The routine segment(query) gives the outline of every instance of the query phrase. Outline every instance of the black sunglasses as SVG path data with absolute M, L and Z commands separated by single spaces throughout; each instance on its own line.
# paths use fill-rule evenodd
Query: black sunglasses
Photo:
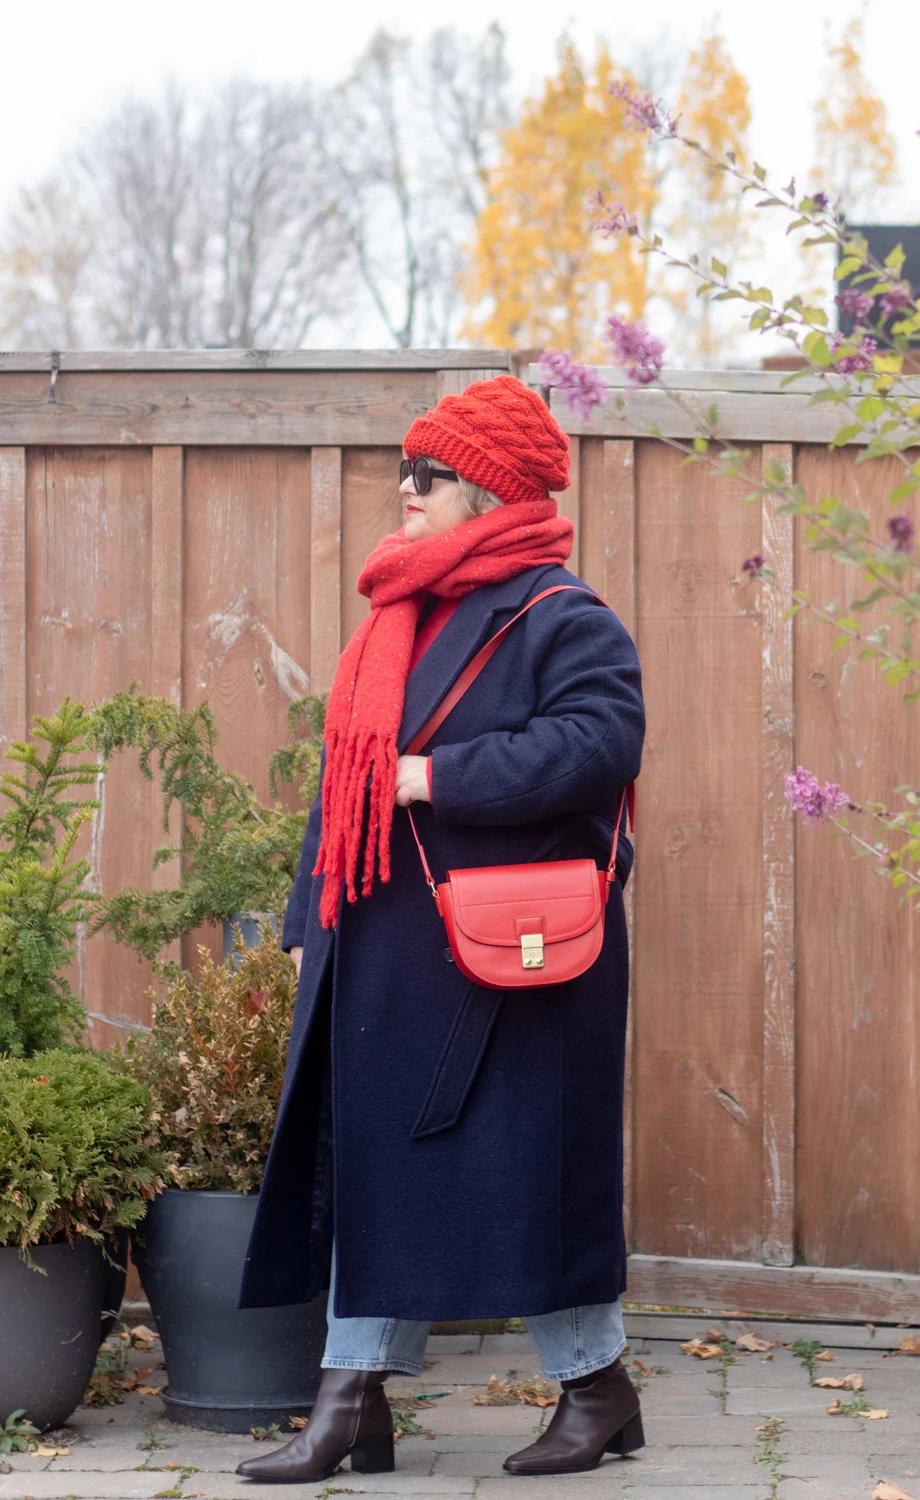
M 452 470 L 434 468 L 430 460 L 424 457 L 419 457 L 413 462 L 406 458 L 400 461 L 399 480 L 401 485 L 412 475 L 416 493 L 421 496 L 429 493 L 433 479 L 438 478 L 457 480 L 459 476 Z

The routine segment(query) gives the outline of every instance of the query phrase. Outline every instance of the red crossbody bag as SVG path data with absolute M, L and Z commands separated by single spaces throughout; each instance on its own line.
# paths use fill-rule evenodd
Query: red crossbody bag
M 635 827 L 635 782 L 622 789 L 616 811 L 610 858 L 606 870 L 600 870 L 591 858 L 448 871 L 447 880 L 439 885 L 433 878 L 411 811 L 407 809 L 426 879 L 446 928 L 451 953 L 461 973 L 483 987 L 503 990 L 565 983 L 586 971 L 598 959 L 603 939 L 605 907 L 613 880 L 620 819 L 625 798 L 630 832 Z M 560 585 L 541 592 L 491 638 L 471 660 L 433 714 L 405 749 L 405 754 L 418 754 L 464 695 L 513 626 L 539 601 L 575 585 Z

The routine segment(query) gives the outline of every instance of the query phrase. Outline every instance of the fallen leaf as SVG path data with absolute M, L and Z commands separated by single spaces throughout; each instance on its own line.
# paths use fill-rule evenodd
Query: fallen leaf
M 899 1485 L 881 1480 L 877 1485 L 872 1494 L 872 1500 L 914 1500 Z
M 823 1388 L 856 1390 L 861 1391 L 865 1388 L 862 1376 L 858 1372 L 841 1377 L 823 1377 L 812 1382 L 815 1386 Z
M 822 1351 L 814 1356 L 815 1360 L 825 1362 L 836 1362 L 836 1357 L 831 1354 L 830 1350 L 827 1349 Z
M 722 1352 L 720 1344 L 706 1343 L 698 1338 L 693 1338 L 689 1342 L 681 1344 L 681 1349 L 685 1354 L 703 1359 L 710 1359 L 719 1356 Z
M 48 1457 L 69 1456 L 71 1452 L 70 1447 L 47 1447 L 40 1445 L 33 1451 L 35 1456 L 42 1457 Z
M 920 1356 L 920 1335 L 914 1333 L 905 1337 L 899 1345 L 898 1353 Z
M 138 1395 L 145 1396 L 154 1396 L 159 1394 L 161 1388 L 158 1386 L 139 1385 L 135 1388 Z
M 289 1419 L 289 1425 L 292 1430 L 301 1430 L 306 1427 L 308 1421 L 308 1417 L 292 1416 Z
M 134 1327 L 131 1331 L 131 1340 L 135 1347 L 142 1348 L 148 1348 L 156 1341 L 158 1336 L 154 1331 L 142 1324 Z
M 860 1414 L 871 1420 L 887 1419 L 888 1415 L 887 1409 L 878 1409 L 872 1408 Z
M 764 1355 L 764 1361 L 769 1361 L 775 1358 L 772 1351 Z
M 752 1352 L 763 1352 L 775 1347 L 777 1341 L 768 1341 L 758 1338 L 752 1331 L 744 1334 L 735 1340 L 735 1347 Z
M 722 1330 L 711 1327 L 706 1330 L 705 1339 L 711 1341 L 718 1343 L 728 1337 Z

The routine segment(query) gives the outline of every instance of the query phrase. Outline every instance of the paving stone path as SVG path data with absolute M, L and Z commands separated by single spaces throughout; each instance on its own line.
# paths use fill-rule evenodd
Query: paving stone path
M 42 1441 L 71 1450 L 58 1458 L 12 1455 L 12 1472 L 0 1475 L 0 1500 L 153 1500 L 157 1496 L 178 1500 L 331 1500 L 339 1494 L 424 1500 L 445 1496 L 486 1500 L 733 1500 L 868 1500 L 883 1479 L 920 1500 L 920 1360 L 875 1348 L 845 1349 L 824 1334 L 837 1359 L 817 1367 L 821 1374 L 861 1373 L 871 1406 L 889 1411 L 886 1419 L 828 1415 L 826 1409 L 837 1393 L 813 1388 L 801 1363 L 783 1346 L 766 1359 L 762 1353 L 738 1353 L 734 1364 L 687 1357 L 676 1340 L 643 1337 L 649 1319 L 637 1318 L 626 1326 L 631 1342 L 626 1358 L 640 1380 L 647 1448 L 627 1459 L 608 1456 L 594 1473 L 564 1478 L 521 1479 L 502 1474 L 502 1460 L 539 1432 L 553 1412 L 526 1405 L 477 1406 L 472 1399 L 495 1373 L 501 1380 L 540 1376 L 533 1345 L 526 1335 L 432 1337 L 422 1379 L 391 1378 L 386 1386 L 391 1397 L 412 1397 L 421 1392 L 447 1392 L 413 1417 L 421 1431 L 398 1440 L 396 1474 L 361 1476 L 346 1466 L 323 1485 L 260 1486 L 238 1479 L 233 1472 L 240 1459 L 261 1450 L 251 1437 L 222 1436 L 169 1424 L 159 1397 L 129 1394 L 122 1405 L 80 1409 L 61 1433 Z M 131 1350 L 130 1363 L 149 1369 L 152 1386 L 164 1380 L 158 1343 L 148 1352 Z M 788 1325 L 788 1341 L 803 1335 L 795 1325 Z M 705 1318 L 692 1331 L 705 1335 Z

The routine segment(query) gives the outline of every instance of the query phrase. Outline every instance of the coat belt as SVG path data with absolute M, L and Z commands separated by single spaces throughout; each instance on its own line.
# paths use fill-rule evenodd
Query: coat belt
M 503 996 L 503 991 L 490 990 L 471 984 L 458 1011 L 435 1071 L 425 1102 L 411 1133 L 412 1139 L 419 1139 L 453 1127 L 459 1119 L 481 1063 Z

